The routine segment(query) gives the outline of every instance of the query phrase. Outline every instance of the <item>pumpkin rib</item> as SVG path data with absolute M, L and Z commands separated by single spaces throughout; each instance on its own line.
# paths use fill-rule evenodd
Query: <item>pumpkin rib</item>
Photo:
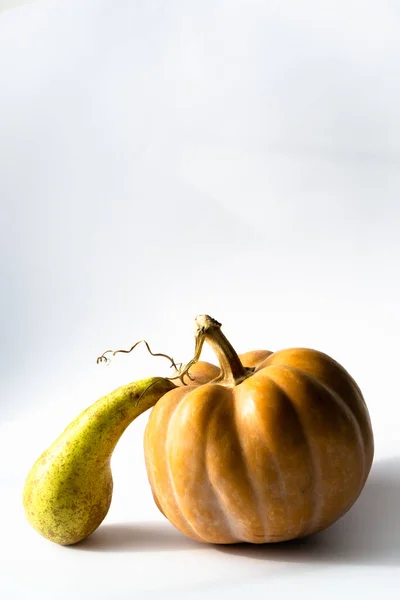
M 362 455 L 363 464 L 365 464 L 365 456 L 363 442 L 363 438 L 358 429 L 358 423 L 350 408 L 340 395 L 322 382 L 317 378 L 301 369 L 287 365 L 280 365 L 280 368 L 298 374 L 303 378 L 305 382 L 309 382 L 315 387 L 320 387 L 321 391 L 326 394 L 329 399 L 337 406 L 342 414 L 346 416 L 346 420 L 350 425 L 351 429 L 356 435 L 358 450 L 359 448 L 358 456 Z M 357 493 L 351 497 L 341 510 L 339 515 L 335 515 L 335 521 L 346 513 L 354 503 L 360 493 L 364 483 L 365 467 L 360 478 L 360 485 L 357 486 Z M 326 515 L 324 515 L 324 503 L 319 512 L 322 517 L 320 520 L 314 519 L 313 526 L 309 528 L 304 535 L 310 534 L 327 527 L 330 523 L 326 521 Z M 313 435 L 307 435 L 307 428 L 304 427 L 308 443 L 313 439 Z M 315 454 L 319 456 L 318 446 L 315 446 L 316 450 Z M 315 445 L 311 441 L 311 448 Z M 314 477 L 314 482 L 318 479 Z M 325 497 L 322 493 L 321 497 Z M 273 365 L 276 367 L 279 365 Z
M 364 410 L 357 415 L 354 410 L 353 406 L 350 406 L 338 392 L 326 383 L 317 379 L 323 386 L 329 390 L 338 400 L 343 408 L 347 411 L 353 422 L 362 451 L 363 473 L 361 480 L 362 482 L 360 487 L 362 488 L 364 484 L 369 471 L 367 473 L 367 462 L 366 455 L 371 451 L 373 457 L 373 450 L 368 450 L 368 436 L 364 434 L 359 423 L 359 419 L 365 421 L 369 421 L 368 413 L 364 412 L 367 410 L 365 400 L 357 384 L 352 379 L 352 382 L 355 386 L 354 391 L 357 395 L 358 401 L 359 399 Z
M 216 466 L 211 459 L 211 445 L 212 441 L 218 449 L 221 432 L 221 427 L 217 420 L 221 417 L 220 412 L 223 414 L 226 409 L 226 405 L 222 401 L 215 405 L 212 417 L 209 421 L 207 430 L 206 445 L 206 450 L 207 454 L 206 461 L 207 477 L 214 494 L 214 498 L 221 511 L 223 518 L 227 525 L 233 539 L 226 540 L 222 543 L 236 543 L 241 541 L 241 537 L 237 532 L 237 523 L 234 518 L 229 516 L 229 510 L 226 506 L 225 494 L 223 489 L 224 479 L 216 468 Z M 217 387 L 221 389 L 221 393 L 230 394 L 229 388 L 222 387 L 217 384 L 210 384 L 213 388 Z M 214 434 L 219 430 L 219 436 Z M 224 395 L 223 400 L 227 401 Z M 212 430 L 215 426 L 215 432 Z
M 149 422 L 145 433 L 145 448 L 147 445 L 146 458 L 146 466 L 148 470 L 150 484 L 154 492 L 156 493 L 162 514 L 173 523 L 173 525 L 190 537 L 199 540 L 198 536 L 193 532 L 184 519 L 178 524 L 171 516 L 180 511 L 173 494 L 168 500 L 168 488 L 170 489 L 168 477 L 168 467 L 165 452 L 165 442 L 167 430 L 164 426 L 170 417 L 172 400 L 171 396 L 176 396 L 177 393 L 184 396 L 188 390 L 172 390 L 155 406 L 150 416 Z M 156 473 L 153 469 L 158 462 L 163 467 L 164 475 L 160 478 L 165 483 L 156 490 L 158 486 L 154 486 L 154 480 L 156 477 Z M 153 430 L 149 425 L 155 420 L 159 422 L 160 436 L 153 444 L 148 432 Z M 178 397 L 173 399 L 176 403 L 173 407 L 172 412 L 176 409 L 180 402 L 180 398 Z M 164 440 L 159 438 L 164 436 Z
M 220 392 L 228 402 L 221 403 L 221 411 L 215 411 L 215 421 L 210 424 L 210 437 L 208 447 L 210 458 L 208 476 L 225 514 L 231 515 L 230 522 L 237 542 L 249 541 L 252 536 L 251 532 L 254 527 L 252 522 L 253 508 L 253 499 L 249 492 L 247 471 L 245 464 L 241 461 L 239 444 L 233 431 L 235 427 L 232 406 L 233 389 L 215 384 L 210 384 L 216 388 L 220 388 Z M 212 460 L 211 455 L 220 456 L 219 460 Z M 210 449 L 210 441 L 214 446 Z M 240 481 L 240 489 L 236 485 Z M 227 539 L 224 543 L 230 543 Z
M 157 495 L 153 490 L 152 494 L 154 501 L 157 507 L 162 514 L 167 518 L 165 513 L 161 506 Z
M 371 424 L 365 400 L 361 391 L 357 383 L 345 369 L 342 365 L 325 353 L 319 351 L 306 348 L 296 348 L 294 349 L 286 349 L 280 350 L 271 355 L 264 361 L 266 366 L 281 364 L 298 369 L 314 378 L 322 384 L 327 385 L 331 389 L 338 393 L 341 398 L 346 398 L 345 402 L 354 415 L 356 421 L 360 424 L 366 457 L 372 463 L 374 451 L 373 446 L 373 439 L 369 434 L 371 428 Z M 300 352 L 303 362 L 305 357 L 317 359 L 320 363 L 320 368 L 316 373 L 315 368 L 308 368 L 307 362 L 300 366 L 292 364 L 293 356 Z M 297 362 L 298 357 L 294 356 Z M 264 368 L 264 364 L 260 366 Z
M 277 444 L 269 430 L 269 421 L 276 418 L 282 410 L 289 410 L 291 417 L 287 414 L 289 431 L 293 429 L 294 424 L 291 419 L 294 419 L 301 433 L 300 435 L 307 450 L 301 453 L 306 455 L 306 459 L 310 460 L 307 442 L 296 413 L 285 391 L 264 373 L 258 372 L 257 374 L 241 383 L 236 389 L 244 397 L 251 392 L 253 378 L 262 378 L 279 396 L 277 412 L 270 412 L 267 399 L 271 391 L 261 397 L 257 391 L 254 398 L 258 427 L 254 430 L 258 432 L 258 437 L 254 443 L 263 449 L 268 457 L 268 466 L 277 476 L 275 483 L 279 490 L 280 508 L 284 507 L 285 519 L 289 518 L 291 506 L 289 502 L 289 495 L 284 473 L 288 472 L 281 462 L 280 452 L 286 453 L 282 445 L 279 451 L 271 449 Z M 258 492 L 260 496 L 267 495 L 263 500 L 263 505 L 274 510 L 271 517 L 268 509 L 265 510 L 266 516 L 264 523 L 268 523 L 265 527 L 265 542 L 284 541 L 286 537 L 276 533 L 276 517 L 274 507 L 273 497 L 266 491 L 271 483 L 270 477 L 265 478 L 260 486 L 259 475 L 255 474 L 254 481 L 258 482 Z M 313 489 L 306 492 L 310 499 L 313 504 Z M 308 470 L 303 470 L 304 479 L 310 479 Z M 241 439 L 247 439 L 244 434 Z
M 293 371 L 298 371 L 305 374 L 307 377 L 311 377 L 321 385 L 334 399 L 344 412 L 345 412 L 353 426 L 359 445 L 361 452 L 360 452 L 362 464 L 362 474 L 360 480 L 360 488 L 362 488 L 365 482 L 366 462 L 365 453 L 366 455 L 366 444 L 358 421 L 353 409 L 340 395 L 336 390 L 316 376 L 311 375 L 302 369 L 287 365 L 285 367 Z M 364 404 L 365 404 L 362 394 L 354 380 L 351 382 L 355 384 L 355 391 Z M 341 368 L 338 362 L 332 360 L 337 368 Z
M 164 444 L 164 451 L 166 470 L 168 476 L 167 479 L 167 483 L 171 491 L 177 511 L 185 525 L 192 533 L 192 537 L 198 540 L 202 540 L 202 537 L 191 524 L 183 513 L 179 496 L 177 493 L 171 470 L 171 466 L 168 457 L 169 440 L 171 431 L 173 425 L 174 419 L 182 406 L 192 390 L 191 388 L 182 390 L 182 397 L 173 408 L 169 415 L 168 424 Z
M 147 448 L 150 448 L 151 444 L 149 440 L 149 436 L 150 428 L 146 427 L 144 435 L 145 460 L 148 477 L 152 492 L 155 503 L 158 508 L 165 517 L 166 515 L 162 507 L 156 491 L 154 471 L 153 472 L 154 465 L 154 461 L 149 459 L 149 457 L 153 458 Z
M 322 511 L 323 505 L 318 502 L 317 498 L 323 496 L 317 493 L 319 484 L 321 480 L 321 467 L 315 460 L 314 455 L 319 453 L 314 451 L 315 449 L 306 428 L 297 408 L 289 394 L 275 378 L 271 376 L 271 367 L 267 367 L 268 371 L 267 377 L 272 380 L 282 393 L 287 400 L 293 410 L 293 413 L 298 423 L 307 447 L 307 453 L 309 457 L 309 463 L 312 476 L 311 478 L 312 484 L 312 492 L 311 496 L 313 505 L 312 515 L 302 532 L 296 537 L 303 537 L 307 536 L 309 532 L 313 531 L 317 526 Z M 286 370 L 291 370 L 292 368 L 285 365 L 276 365 L 279 369 Z M 299 369 L 292 369 L 305 374 L 306 378 L 310 376 Z
M 207 500 L 208 509 L 211 505 L 219 511 L 222 522 L 219 523 L 218 533 L 223 537 L 228 537 L 229 543 L 233 543 L 237 542 L 237 537 L 233 531 L 232 524 L 222 507 L 218 497 L 215 492 L 215 488 L 210 479 L 208 467 L 208 456 L 207 447 L 212 429 L 213 422 L 216 418 L 218 411 L 224 408 L 226 398 L 222 397 L 204 399 L 200 397 L 199 402 L 206 407 L 207 413 L 201 428 L 203 433 L 204 447 L 202 454 L 200 458 L 201 462 L 201 469 L 203 478 L 208 488 L 212 492 Z M 193 521 L 191 517 L 188 517 L 184 510 L 182 511 L 188 522 L 201 536 L 203 542 L 208 542 L 221 543 L 221 540 L 210 539 L 208 532 L 204 534 L 199 532 L 197 528 L 192 525 Z M 197 391 L 201 397 L 204 390 Z M 217 388 L 221 393 L 221 385 Z M 220 530 L 225 528 L 225 532 Z M 223 392 L 226 388 L 222 388 Z
M 149 429 L 146 427 L 144 434 L 144 439 L 145 459 L 148 476 L 149 481 L 153 498 L 156 505 L 160 512 L 166 517 L 164 510 L 162 508 L 155 488 L 154 481 L 155 480 L 152 467 L 146 456 L 146 447 L 148 444 Z
M 267 436 L 265 435 L 263 436 L 264 448 L 269 458 L 269 464 L 273 466 L 273 470 L 274 470 L 277 476 L 280 493 L 280 497 L 284 499 L 285 507 L 287 512 L 287 491 L 281 467 L 279 462 L 273 451 L 271 449 L 269 444 L 267 440 Z M 262 516 L 262 521 L 264 533 L 264 537 L 272 538 L 275 536 L 269 531 L 270 527 L 266 523 L 267 519 Z M 259 507 L 263 504 L 260 500 L 260 491 L 257 491 L 258 507 Z M 241 391 L 244 389 L 241 384 L 237 389 Z M 256 401 L 256 405 L 258 412 L 260 411 Z M 253 491 L 254 489 L 254 483 L 253 485 Z
M 207 472 L 204 451 L 198 452 L 192 455 L 193 448 L 186 449 L 189 453 L 188 462 L 194 462 L 196 479 L 189 481 L 187 485 L 176 485 L 171 474 L 176 471 L 177 467 L 171 459 L 171 446 L 168 440 L 171 426 L 174 438 L 179 431 L 181 424 L 178 419 L 182 418 L 185 424 L 185 417 L 182 413 L 186 407 L 186 398 L 193 405 L 198 406 L 193 415 L 189 414 L 189 420 L 199 432 L 202 438 L 205 434 L 216 410 L 223 402 L 223 398 L 214 398 L 205 400 L 203 396 L 204 388 L 191 388 L 179 404 L 179 408 L 171 414 L 166 445 L 166 451 L 170 477 L 170 484 L 176 500 L 181 517 L 184 521 L 195 533 L 200 542 L 210 541 L 210 518 L 208 510 L 213 501 L 220 511 L 218 500 L 214 496 Z M 192 505 L 187 503 L 187 495 L 197 497 L 197 509 L 191 510 Z M 178 461 L 185 443 L 183 438 L 178 443 Z M 230 528 L 226 527 L 222 535 L 227 535 L 232 543 L 232 534 Z M 204 505 L 204 494 L 208 497 L 208 502 Z M 200 488 L 195 489 L 200 481 Z
M 358 416 L 354 410 L 354 405 L 351 405 L 343 399 L 339 392 L 318 377 L 314 376 L 316 380 L 328 389 L 339 398 L 341 403 L 348 409 L 351 414 L 356 427 L 358 428 L 359 434 L 359 438 L 363 441 L 361 445 L 364 451 L 363 457 L 364 463 L 366 462 L 365 459 L 367 440 L 365 439 L 358 421 L 359 418 L 365 420 L 369 418 L 366 413 L 367 409 L 366 403 L 360 388 L 356 382 L 352 377 L 336 360 L 331 358 L 327 355 L 325 353 L 319 352 L 326 359 L 331 361 L 337 371 L 342 375 L 346 375 L 351 392 L 356 396 L 361 405 L 362 409 L 357 407 Z M 364 465 L 364 472 L 365 470 L 365 464 Z
M 235 390 L 233 390 L 232 401 L 233 435 L 235 436 L 240 456 L 243 466 L 243 470 L 246 476 L 247 482 L 252 494 L 254 507 L 254 510 L 257 515 L 260 526 L 263 532 L 262 536 L 255 535 L 255 537 L 261 537 L 264 539 L 266 535 L 266 526 L 262 511 L 261 510 L 261 502 L 260 495 L 253 482 L 252 478 L 249 473 L 248 459 L 241 440 L 240 429 L 238 425 L 238 412 L 237 408 L 238 404 L 235 397 Z
M 211 476 L 210 457 L 209 449 L 213 420 L 215 420 L 218 409 L 221 410 L 222 403 L 216 404 L 207 425 L 205 441 L 205 468 L 207 479 L 213 492 L 215 502 L 219 508 L 223 519 L 225 521 L 226 527 L 231 536 L 232 540 L 225 543 L 237 543 L 239 539 L 235 532 L 235 525 L 224 507 L 220 497 L 218 489 Z
M 163 515 L 167 518 L 165 513 L 162 507 L 156 491 L 156 486 L 154 485 L 155 479 L 153 471 L 153 466 L 149 460 L 147 455 L 146 448 L 149 444 L 149 428 L 146 427 L 144 434 L 144 440 L 145 460 L 148 477 L 154 501 L 157 507 Z
M 334 398 L 341 408 L 347 415 L 352 423 L 354 428 L 360 450 L 361 461 L 362 465 L 362 470 L 359 487 L 360 493 L 364 485 L 366 477 L 366 451 L 364 439 L 362 435 L 361 429 L 359 424 L 354 413 L 351 408 L 338 393 L 329 386 L 321 382 L 319 382 Z
M 314 459 L 311 445 L 302 420 L 296 407 L 287 391 L 282 386 L 279 381 L 277 381 L 268 373 L 262 374 L 261 370 L 259 374 L 267 377 L 272 384 L 278 389 L 282 397 L 286 402 L 290 410 L 293 417 L 297 423 L 306 449 L 306 454 L 308 458 L 309 468 L 311 475 L 310 479 L 312 483 L 310 493 L 310 500 L 312 504 L 311 515 L 301 530 L 297 535 L 297 537 L 305 536 L 307 531 L 311 528 L 313 523 L 318 515 L 318 504 L 316 500 L 316 485 L 318 469 Z M 288 503 L 288 496 L 286 492 L 285 498 Z

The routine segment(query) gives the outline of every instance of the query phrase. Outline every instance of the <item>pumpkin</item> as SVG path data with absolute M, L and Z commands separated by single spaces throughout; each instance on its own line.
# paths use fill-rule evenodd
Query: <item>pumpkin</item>
M 217 544 L 278 542 L 310 535 L 329 526 L 349 510 L 363 489 L 373 460 L 373 435 L 368 411 L 360 389 L 344 368 L 326 354 L 312 349 L 294 348 L 274 352 L 260 350 L 238 355 L 222 332 L 220 323 L 204 314 L 197 317 L 196 357 L 189 365 L 190 385 L 180 385 L 161 398 L 152 410 L 145 432 L 144 444 L 146 468 L 154 499 L 159 509 L 176 528 L 195 540 Z M 211 344 L 221 367 L 197 361 L 204 341 Z

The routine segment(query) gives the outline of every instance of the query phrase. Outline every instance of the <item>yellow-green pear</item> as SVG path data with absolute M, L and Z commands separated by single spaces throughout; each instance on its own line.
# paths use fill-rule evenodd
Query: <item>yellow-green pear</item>
M 96 530 L 106 515 L 111 503 L 113 484 L 110 462 L 113 451 L 119 439 L 126 428 L 135 418 L 154 405 L 166 393 L 175 387 L 171 381 L 158 377 L 149 378 L 120 387 L 97 401 L 75 418 L 60 436 L 40 457 L 31 469 L 26 481 L 23 494 L 24 509 L 29 522 L 40 534 L 52 541 L 62 545 L 69 545 L 79 542 Z

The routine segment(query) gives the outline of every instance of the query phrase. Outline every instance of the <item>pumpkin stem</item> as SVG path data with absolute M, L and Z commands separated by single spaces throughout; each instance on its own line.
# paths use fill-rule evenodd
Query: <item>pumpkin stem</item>
M 221 323 L 220 323 L 208 315 L 198 315 L 195 320 L 195 353 L 193 357 L 186 365 L 182 366 L 182 363 L 176 363 L 172 357 L 163 353 L 154 353 L 146 340 L 140 340 L 127 350 L 122 349 L 113 351 L 109 350 L 105 351 L 102 355 L 97 358 L 97 363 L 104 363 L 109 364 L 111 359 L 105 355 L 110 354 L 114 356 L 119 353 L 129 353 L 133 351 L 139 343 L 144 343 L 149 353 L 154 356 L 159 356 L 167 358 L 171 363 L 171 367 L 175 368 L 175 376 L 166 379 L 172 381 L 178 379 L 185 385 L 184 379 L 185 375 L 189 380 L 193 380 L 189 372 L 190 368 L 199 360 L 204 342 L 206 341 L 211 347 L 215 353 L 219 362 L 221 372 L 219 376 L 213 380 L 213 383 L 230 386 L 238 384 L 254 372 L 254 367 L 244 367 L 241 362 L 236 352 L 221 330 Z
M 212 381 L 215 383 L 230 386 L 238 384 L 254 372 L 254 368 L 248 368 L 243 366 L 236 352 L 221 330 L 221 323 L 220 323 L 208 315 L 198 315 L 195 320 L 195 354 L 192 360 L 179 371 L 179 377 L 182 381 L 185 374 L 190 377 L 188 372 L 191 366 L 197 362 L 200 356 L 203 345 L 205 341 L 209 344 L 215 353 L 219 362 L 221 371 L 220 375 Z

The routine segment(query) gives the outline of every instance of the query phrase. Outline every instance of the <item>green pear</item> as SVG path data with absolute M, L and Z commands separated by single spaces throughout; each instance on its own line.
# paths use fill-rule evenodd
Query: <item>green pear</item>
M 160 377 L 145 379 L 120 387 L 97 401 L 75 418 L 55 442 L 41 455 L 28 474 L 23 493 L 23 504 L 28 521 L 42 535 L 52 541 L 62 545 L 69 545 L 79 542 L 96 530 L 107 514 L 111 503 L 113 484 L 110 462 L 112 454 L 120 437 L 129 424 L 138 416 L 151 407 L 166 393 L 176 386 L 170 381 Z

